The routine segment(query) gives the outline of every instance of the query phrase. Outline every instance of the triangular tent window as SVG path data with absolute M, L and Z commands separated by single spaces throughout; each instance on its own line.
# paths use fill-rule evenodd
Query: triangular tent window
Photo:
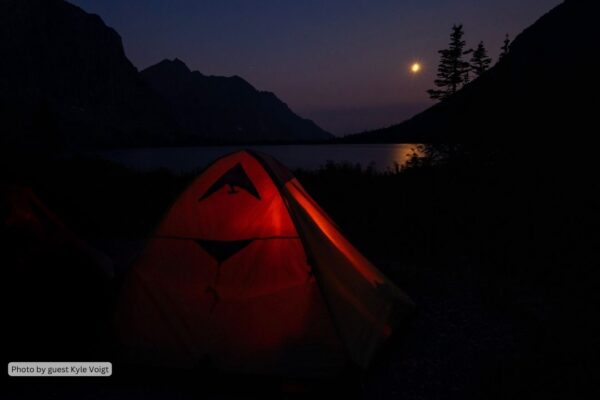
M 204 195 L 200 197 L 199 201 L 203 200 L 219 190 L 224 186 L 229 186 L 229 193 L 232 194 L 237 193 L 238 188 L 246 191 L 259 200 L 261 199 L 260 194 L 244 170 L 241 164 L 238 163 L 224 174 L 208 189 Z
M 235 254 L 244 248 L 252 242 L 252 240 L 224 241 L 206 240 L 195 240 L 195 242 L 214 258 L 219 264 L 221 264 Z

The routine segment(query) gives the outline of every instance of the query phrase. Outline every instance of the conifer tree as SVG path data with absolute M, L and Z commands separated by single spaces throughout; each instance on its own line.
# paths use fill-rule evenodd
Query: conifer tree
M 511 41 L 508 34 L 506 34 L 503 43 L 499 57 L 499 59 L 501 59 L 507 55 L 509 51 L 510 47 Z
M 464 60 L 464 55 L 470 53 L 470 51 L 465 51 L 465 47 L 466 43 L 463 39 L 464 33 L 462 24 L 452 26 L 452 32 L 450 36 L 449 48 L 437 51 L 440 55 L 440 60 L 437 73 L 437 78 L 434 82 L 437 89 L 431 89 L 427 91 L 431 98 L 442 100 L 457 92 L 468 80 L 469 63 Z
M 482 40 L 478 45 L 476 49 L 472 52 L 472 56 L 470 60 L 470 70 L 478 77 L 484 73 L 489 67 L 492 61 L 492 59 L 488 56 L 487 51 Z

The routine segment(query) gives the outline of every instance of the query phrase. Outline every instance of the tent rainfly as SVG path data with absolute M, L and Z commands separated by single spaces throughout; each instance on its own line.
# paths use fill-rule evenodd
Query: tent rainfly
M 218 159 L 198 177 L 171 207 L 133 267 L 126 281 L 118 307 L 117 326 L 119 336 L 128 355 L 138 361 L 157 365 L 194 368 L 208 365 L 219 370 L 241 373 L 295 376 L 327 376 L 339 373 L 350 365 L 366 368 L 377 350 L 414 306 L 410 299 L 356 250 L 340 232 L 338 228 L 283 165 L 268 155 L 245 150 Z

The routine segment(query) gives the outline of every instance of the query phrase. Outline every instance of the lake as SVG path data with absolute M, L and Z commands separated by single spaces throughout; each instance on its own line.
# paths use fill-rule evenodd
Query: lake
M 396 163 L 402 166 L 415 154 L 421 154 L 417 144 L 341 144 L 337 145 L 276 145 L 242 146 L 176 147 L 164 148 L 114 149 L 101 152 L 100 156 L 117 163 L 139 170 L 149 170 L 161 168 L 165 168 L 175 172 L 185 172 L 196 171 L 206 166 L 217 158 L 240 149 L 249 149 L 270 154 L 289 168 L 294 169 L 300 168 L 313 170 L 319 168 L 328 162 L 360 164 L 364 167 L 374 163 L 375 168 L 381 171 L 394 167 Z

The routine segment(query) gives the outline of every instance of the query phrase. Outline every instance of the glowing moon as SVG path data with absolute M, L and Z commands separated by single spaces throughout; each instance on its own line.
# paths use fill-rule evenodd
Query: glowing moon
M 410 70 L 413 74 L 416 74 L 420 72 L 422 68 L 421 64 L 417 62 L 415 62 L 411 65 Z

